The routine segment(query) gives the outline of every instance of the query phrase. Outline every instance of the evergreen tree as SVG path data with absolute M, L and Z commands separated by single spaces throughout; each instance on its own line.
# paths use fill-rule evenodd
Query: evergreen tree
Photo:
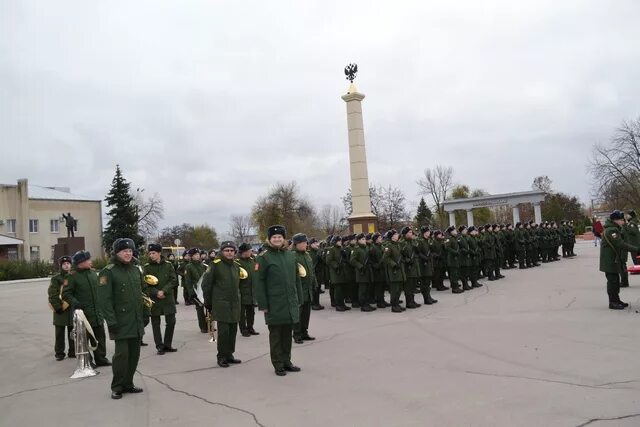
M 418 227 L 425 225 L 428 226 L 432 226 L 433 216 L 431 211 L 426 204 L 424 197 L 422 197 L 417 208 L 416 214 L 414 220 L 415 226 Z
M 105 199 L 109 208 L 108 215 L 110 218 L 106 228 L 103 234 L 103 244 L 108 253 L 110 252 L 113 242 L 119 238 L 131 238 L 139 249 L 144 243 L 144 239 L 138 232 L 138 213 L 133 198 L 130 193 L 130 184 L 124 179 L 118 164 L 111 188 Z

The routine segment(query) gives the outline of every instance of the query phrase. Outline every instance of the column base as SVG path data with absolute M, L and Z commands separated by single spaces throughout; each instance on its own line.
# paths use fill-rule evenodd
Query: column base
M 356 216 L 352 216 L 348 218 L 349 227 L 350 233 L 354 234 L 365 233 L 373 233 L 378 231 L 378 227 L 377 218 L 375 215 L 360 215 Z

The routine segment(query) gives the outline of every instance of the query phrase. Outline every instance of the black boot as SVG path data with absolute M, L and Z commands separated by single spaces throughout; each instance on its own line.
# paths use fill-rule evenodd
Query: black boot
M 431 305 L 437 303 L 438 301 L 432 298 L 429 291 L 422 293 L 424 302 L 425 305 Z
M 390 310 L 394 313 L 400 313 L 404 311 L 405 311 L 401 306 L 397 305 L 396 306 L 392 306 L 392 310 Z
M 462 282 L 463 286 L 463 290 L 466 291 L 472 290 L 472 289 L 471 285 L 470 287 L 467 280 L 465 277 Z
M 472 284 L 473 289 L 474 288 L 478 288 L 483 286 L 484 285 L 480 283 L 475 280 L 474 280 Z

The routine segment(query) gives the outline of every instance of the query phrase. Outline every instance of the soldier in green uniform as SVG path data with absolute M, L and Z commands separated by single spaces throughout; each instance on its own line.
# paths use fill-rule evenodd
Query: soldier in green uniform
M 487 274 L 489 281 L 493 281 L 497 280 L 495 276 L 496 251 L 495 242 L 495 238 L 492 232 L 492 225 L 487 223 L 484 227 L 484 233 L 482 239 L 482 247 L 483 257 L 485 264 L 484 270 Z
M 569 249 L 570 255 L 574 257 L 577 256 L 574 251 L 575 243 L 576 241 L 575 236 L 575 232 L 574 223 L 571 219 L 568 224 L 569 236 Z
M 433 233 L 433 237 L 430 242 L 431 256 L 433 260 L 433 284 L 437 291 L 444 291 L 450 288 L 444 285 L 445 264 L 444 237 L 442 231 L 436 229 Z
M 200 251 L 196 248 L 191 248 L 188 253 L 190 256 L 190 262 L 185 266 L 184 286 L 187 292 L 187 297 L 195 306 L 199 326 L 201 333 L 208 333 L 207 326 L 206 315 L 205 317 L 203 302 L 198 300 L 196 294 L 196 286 L 199 280 L 206 270 L 207 266 L 200 260 Z
M 49 304 L 53 312 L 53 323 L 55 331 L 55 342 L 54 344 L 55 358 L 58 362 L 65 358 L 65 336 L 67 336 L 68 342 L 68 357 L 75 358 L 75 349 L 72 334 L 73 325 L 72 320 L 72 311 L 69 307 L 67 301 L 63 300 L 63 292 L 64 288 L 68 283 L 68 276 L 71 270 L 72 257 L 64 256 L 57 261 L 60 267 L 60 273 L 53 276 L 48 289 L 48 298 Z M 66 309 L 63 305 L 67 305 Z
M 515 261 L 516 252 L 515 249 L 515 236 L 512 224 L 508 223 L 504 231 L 504 240 L 505 262 L 505 267 L 508 269 L 516 268 Z
M 115 340 L 115 350 L 113 358 L 113 376 L 111 387 L 113 399 L 120 399 L 123 393 L 139 393 L 144 391 L 133 384 L 133 378 L 139 361 L 141 340 L 144 333 L 143 307 L 143 298 L 146 287 L 144 283 L 142 273 L 132 262 L 135 245 L 132 239 L 120 238 L 115 240 L 112 246 L 113 255 L 110 264 L 100 271 L 98 291 L 100 310 L 108 326 L 110 340 Z
M 376 232 L 372 236 L 372 243 L 369 249 L 368 257 L 371 274 L 371 282 L 374 289 L 374 292 L 377 308 L 386 308 L 392 305 L 385 300 L 385 295 L 386 273 L 383 258 L 384 252 L 384 248 L 382 244 L 383 238 L 381 234 Z
M 291 362 L 292 333 L 293 325 L 299 321 L 299 307 L 303 299 L 301 282 L 294 254 L 285 248 L 286 229 L 280 225 L 274 225 L 267 229 L 268 243 L 265 250 L 257 257 L 256 293 L 259 310 L 265 313 L 265 320 L 269 329 L 269 338 L 271 359 L 276 375 L 283 376 L 290 372 L 298 372 L 302 370 Z
M 152 275 L 158 279 L 158 284 L 147 287 L 147 294 L 155 302 L 150 311 L 151 323 L 157 354 L 162 355 L 166 352 L 175 352 L 178 350 L 172 347 L 172 343 L 176 321 L 176 312 L 175 299 L 173 293 L 176 288 L 177 278 L 174 268 L 170 262 L 166 260 L 162 254 L 162 246 L 156 243 L 148 244 L 148 252 L 149 262 L 144 265 L 143 270 L 143 275 Z M 165 326 L 164 341 L 161 328 L 161 316 L 165 316 Z
M 183 288 L 183 299 L 186 306 L 193 304 L 190 300 L 185 281 L 186 268 L 190 261 L 191 256 L 189 255 L 188 251 L 184 251 L 181 261 L 178 264 L 176 271 L 178 275 L 180 281 Z
M 455 226 L 451 226 L 445 230 L 445 239 L 444 244 L 447 260 L 447 266 L 452 293 L 458 294 L 464 292 L 459 281 L 460 275 L 460 250 L 457 237 L 458 233 Z
M 173 253 L 169 253 L 166 258 L 169 263 L 171 264 L 174 269 L 174 273 L 177 274 L 178 264 Z M 176 277 L 173 293 L 174 299 L 174 303 L 179 305 L 178 300 L 179 281 L 177 277 L 176 275 Z
M 502 242 L 501 231 L 501 226 L 498 224 L 494 224 L 491 231 L 494 237 L 494 242 L 496 250 L 496 257 L 494 265 L 494 275 L 496 279 L 501 279 L 506 277 L 501 274 L 501 268 L 503 263 L 504 255 Z
M 238 250 L 239 254 L 237 261 L 242 268 L 248 273 L 246 278 L 241 278 L 239 286 L 240 290 L 240 331 L 243 337 L 247 337 L 260 334 L 254 330 L 255 312 L 254 281 L 255 277 L 254 273 L 256 262 L 253 254 L 251 245 L 247 243 L 241 243 Z
M 405 311 L 405 308 L 400 306 L 400 294 L 406 279 L 405 272 L 403 267 L 401 249 L 399 242 L 399 234 L 394 228 L 385 234 L 386 240 L 384 247 L 383 260 L 385 267 L 386 274 L 389 285 L 392 312 L 398 313 Z
M 97 349 L 93 352 L 96 366 L 110 366 L 111 364 L 106 356 L 106 336 L 103 324 L 103 317 L 99 305 L 99 299 L 98 278 L 95 271 L 92 269 L 91 254 L 87 251 L 78 251 L 73 256 L 73 270 L 67 277 L 68 282 L 63 291 L 63 299 L 71 304 L 74 310 L 81 309 L 91 326 L 97 341 Z
M 462 290 L 471 290 L 472 288 L 469 283 L 472 282 L 472 263 L 470 246 L 468 232 L 466 225 L 462 225 L 458 227 L 458 237 L 457 237 L 459 248 L 459 254 L 458 258 L 460 267 L 459 270 L 459 275 L 462 285 Z
M 204 305 L 217 322 L 218 335 L 217 340 L 217 363 L 220 367 L 227 368 L 231 364 L 238 364 L 242 361 L 234 357 L 238 325 L 240 318 L 240 265 L 235 261 L 236 247 L 234 243 L 230 241 L 221 242 L 220 255 L 210 261 L 207 271 L 203 278 L 202 286 Z
M 342 238 L 339 236 L 334 236 L 331 243 L 332 245 L 327 254 L 326 258 L 326 262 L 329 268 L 331 287 L 332 292 L 333 290 L 336 311 L 343 312 L 351 309 L 352 308 L 345 305 L 346 283 L 344 273 L 344 260 L 342 254 Z
M 526 243 L 525 234 L 521 222 L 517 222 L 515 227 L 514 234 L 514 247 L 519 266 L 519 269 L 526 269 Z
M 421 275 L 420 280 L 420 290 L 422 294 L 424 303 L 425 305 L 429 305 L 439 302 L 430 296 L 433 273 L 433 260 L 431 255 L 430 238 L 431 233 L 428 226 L 422 226 L 420 229 L 420 236 L 416 239 L 417 249 L 417 255 L 419 262 L 419 267 Z
M 621 276 L 626 270 L 626 262 L 622 259 L 623 252 L 632 251 L 638 251 L 640 248 L 624 241 L 621 234 L 625 221 L 623 212 L 615 209 L 610 215 L 604 226 L 604 232 L 602 235 L 602 241 L 600 253 L 600 263 L 599 268 L 601 272 L 604 272 L 607 282 L 607 291 L 609 299 L 609 309 L 622 310 L 629 305 L 620 300 L 619 294 L 621 281 L 620 280 Z
M 480 273 L 481 257 L 481 251 L 479 243 L 479 235 L 478 231 L 475 226 L 472 226 L 467 229 L 467 238 L 471 260 L 471 264 L 470 277 L 472 289 L 484 286 L 478 282 L 479 277 Z
M 313 295 L 311 309 L 315 311 L 325 309 L 320 303 L 321 286 L 326 283 L 326 269 L 324 257 L 322 255 L 322 250 L 320 247 L 320 243 L 317 239 L 312 237 L 309 241 L 309 251 L 308 251 L 312 261 L 314 274 L 318 285 L 313 290 Z
M 315 340 L 315 338 L 309 335 L 308 330 L 310 321 L 311 305 L 313 297 L 313 290 L 318 286 L 313 267 L 313 263 L 310 256 L 307 252 L 308 243 L 307 236 L 302 233 L 297 233 L 292 237 L 293 249 L 301 282 L 302 294 L 299 317 L 299 321 L 294 324 L 293 331 L 294 343 L 301 344 L 305 341 Z
M 631 245 L 638 247 L 640 247 L 640 223 L 637 217 L 635 210 L 629 210 L 627 213 L 627 223 L 625 231 L 625 240 Z M 636 251 L 631 251 L 631 258 L 634 265 L 640 264 L 640 260 L 637 258 L 640 254 Z M 572 225 L 570 228 L 570 250 L 573 256 L 576 256 L 573 253 L 573 242 L 575 242 L 575 236 L 572 230 Z
M 369 254 L 366 242 L 366 238 L 364 233 L 360 233 L 356 237 L 357 246 L 351 253 L 349 261 L 350 265 L 354 268 L 356 275 L 356 281 L 358 288 L 358 299 L 361 311 L 366 312 L 370 312 L 376 309 L 369 304 L 369 296 L 368 294 L 371 275 L 369 264 Z
M 360 308 L 360 304 L 358 300 L 358 287 L 356 281 L 356 274 L 355 269 L 349 262 L 352 253 L 355 248 L 356 244 L 355 234 L 346 236 L 343 240 L 342 252 L 346 291 L 345 295 L 347 302 L 350 302 L 352 308 Z
M 405 273 L 404 292 L 406 300 L 406 308 L 414 309 L 419 307 L 422 305 L 415 301 L 415 294 L 417 290 L 419 290 L 418 286 L 421 273 L 419 267 L 419 258 L 417 255 L 417 245 L 413 231 L 408 227 L 402 227 L 401 232 L 400 246 L 402 257 L 402 261 Z

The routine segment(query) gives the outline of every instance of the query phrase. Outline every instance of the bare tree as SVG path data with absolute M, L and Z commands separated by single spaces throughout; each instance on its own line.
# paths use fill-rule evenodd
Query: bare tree
M 280 224 L 285 226 L 290 236 L 298 232 L 309 232 L 310 228 L 316 220 L 315 211 L 313 207 L 306 197 L 302 196 L 295 181 L 284 184 L 282 183 L 277 183 L 270 189 L 269 193 L 258 198 L 253 207 L 252 212 L 252 220 L 258 232 L 264 237 L 269 226 L 276 224 Z
M 252 219 L 250 215 L 239 215 L 235 214 L 230 216 L 230 231 L 229 233 L 234 239 L 237 244 L 244 243 L 249 243 L 249 239 L 252 234 L 252 231 L 254 227 Z
M 608 145 L 598 144 L 594 145 L 589 167 L 594 181 L 593 193 L 599 201 L 609 208 L 624 208 L 634 206 L 640 206 L 640 117 L 632 121 L 624 121 L 619 129 L 617 128 Z
M 338 206 L 326 204 L 321 208 L 318 214 L 318 229 L 327 236 L 330 235 L 335 235 L 343 233 L 348 227 L 344 210 Z
M 453 174 L 454 172 L 452 167 L 447 167 L 440 165 L 438 165 L 433 169 L 428 168 L 424 170 L 424 177 L 418 180 L 417 183 L 420 189 L 420 194 L 431 198 L 433 204 L 432 206 L 436 212 L 439 220 L 443 220 L 445 216 L 443 205 L 443 203 L 453 186 Z
M 157 193 L 147 199 L 143 195 L 144 189 L 136 189 L 136 191 L 131 194 L 133 198 L 133 203 L 137 211 L 138 217 L 138 231 L 146 240 L 150 240 L 157 234 L 159 221 L 164 219 L 164 210 L 163 201 Z
M 551 193 L 552 189 L 552 181 L 548 176 L 544 175 L 545 176 L 539 176 L 534 178 L 532 185 L 532 189 L 534 190 L 538 190 L 542 191 L 546 193 Z

